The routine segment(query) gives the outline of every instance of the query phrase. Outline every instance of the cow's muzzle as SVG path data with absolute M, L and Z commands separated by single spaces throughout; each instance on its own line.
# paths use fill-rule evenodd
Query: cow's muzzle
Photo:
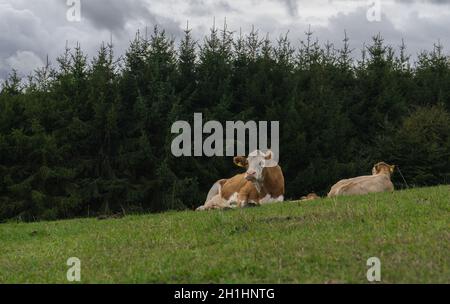
M 253 181 L 256 180 L 256 172 L 254 171 L 248 171 L 247 173 L 246 171 L 245 179 L 249 181 Z

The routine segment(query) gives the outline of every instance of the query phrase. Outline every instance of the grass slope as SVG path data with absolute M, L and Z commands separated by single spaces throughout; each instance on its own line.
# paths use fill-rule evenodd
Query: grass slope
M 382 283 L 450 283 L 450 216 L 450 186 L 442 186 L 357 197 L 326 199 L 304 203 L 293 202 L 248 209 L 199 213 L 191 212 L 173 212 L 100 221 L 95 219 L 87 219 L 26 224 L 14 223 L 0 225 L 0 282 L 66 283 L 66 262 L 69 257 L 78 257 L 81 261 L 82 283 L 318 283 L 331 282 L 366 283 L 367 259 L 374 256 L 381 259 Z

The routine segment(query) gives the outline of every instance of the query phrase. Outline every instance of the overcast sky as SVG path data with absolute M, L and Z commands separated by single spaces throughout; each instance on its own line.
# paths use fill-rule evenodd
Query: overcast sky
M 302 38 L 309 25 L 321 42 L 331 41 L 340 47 L 345 29 L 350 39 L 351 47 L 356 49 L 358 54 L 364 42 L 369 42 L 373 35 L 381 33 L 387 42 L 397 47 L 404 38 L 410 53 L 414 56 L 421 50 L 430 50 L 435 42 L 439 41 L 444 45 L 447 55 L 450 48 L 450 0 L 379 0 L 380 21 L 377 21 L 377 5 L 365 0 L 205 0 L 81 0 L 81 22 L 70 22 L 67 17 L 67 12 L 70 8 L 64 0 L 0 0 L 0 81 L 14 68 L 23 76 L 43 64 L 48 54 L 51 62 L 55 63 L 55 58 L 63 52 L 66 42 L 72 47 L 78 41 L 89 55 L 94 55 L 102 41 L 109 41 L 112 34 L 117 54 L 123 54 L 138 29 L 152 28 L 156 23 L 163 28 L 178 41 L 188 20 L 196 39 L 201 40 L 211 27 L 215 17 L 216 25 L 221 26 L 226 18 L 229 29 L 236 31 L 249 32 L 253 24 L 264 36 L 267 32 L 274 39 L 289 30 L 291 39 L 295 45 Z

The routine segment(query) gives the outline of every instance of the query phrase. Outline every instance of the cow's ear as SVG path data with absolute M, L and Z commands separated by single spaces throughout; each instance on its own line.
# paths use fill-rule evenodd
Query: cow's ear
M 234 160 L 234 162 L 237 166 L 247 168 L 248 166 L 248 161 L 246 157 L 242 156 L 237 156 L 239 157 L 234 157 L 233 162 Z
M 379 173 L 380 169 L 379 171 L 379 166 L 377 163 L 374 167 L 376 173 Z
M 390 165 L 390 170 L 391 174 L 394 173 L 395 167 L 397 166 L 393 165 L 391 167 Z
M 265 155 L 265 160 L 271 160 L 273 157 L 273 152 L 269 150 Z

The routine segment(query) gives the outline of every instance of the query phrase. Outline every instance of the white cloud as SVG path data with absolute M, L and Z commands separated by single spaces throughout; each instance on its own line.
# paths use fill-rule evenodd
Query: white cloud
M 34 53 L 30 51 L 17 51 L 14 55 L 10 57 L 5 60 L 3 65 L 10 69 L 10 70 L 14 69 L 21 75 L 28 75 L 36 69 L 44 66 L 44 61 Z

